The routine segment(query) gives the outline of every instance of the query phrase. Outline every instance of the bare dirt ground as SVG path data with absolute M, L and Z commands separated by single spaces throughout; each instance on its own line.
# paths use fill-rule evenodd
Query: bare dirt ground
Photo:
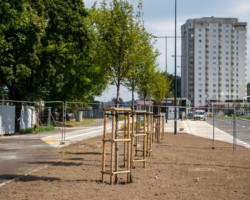
M 234 151 L 231 145 L 224 143 L 217 143 L 217 145 L 224 147 L 215 149 L 207 148 L 184 147 L 164 146 L 153 146 L 153 151 L 151 157 L 147 159 L 147 163 L 146 168 L 142 168 L 142 163 L 137 163 L 135 168 L 132 172 L 134 182 L 129 184 L 125 184 L 125 177 L 120 174 L 118 184 L 112 186 L 108 184 L 109 176 L 105 176 L 105 183 L 101 184 L 102 150 L 102 137 L 97 137 L 62 148 L 58 150 L 61 155 L 61 159 L 57 161 L 48 163 L 48 165 L 40 170 L 17 180 L 0 187 L 0 200 L 19 199 L 61 199 L 165 199 L 241 199 L 250 199 L 250 151 Z M 183 134 L 175 135 L 168 135 L 167 139 L 171 139 L 171 141 L 180 140 Z M 211 140 L 198 138 L 205 146 L 211 145 Z M 185 140 L 190 140 L 194 141 L 196 137 L 185 134 Z

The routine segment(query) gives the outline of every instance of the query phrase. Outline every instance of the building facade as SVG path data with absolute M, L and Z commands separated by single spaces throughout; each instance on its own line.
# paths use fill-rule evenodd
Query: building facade
M 234 100 L 241 99 L 247 95 L 247 68 L 246 59 L 247 23 L 243 22 L 238 22 L 238 18 L 221 18 L 209 17 L 211 18 L 189 19 L 185 23 L 181 28 L 182 39 L 181 72 L 182 82 L 181 86 L 182 97 L 185 97 L 191 100 L 191 104 L 196 107 L 205 106 L 209 106 L 213 102 L 224 102 L 228 100 Z

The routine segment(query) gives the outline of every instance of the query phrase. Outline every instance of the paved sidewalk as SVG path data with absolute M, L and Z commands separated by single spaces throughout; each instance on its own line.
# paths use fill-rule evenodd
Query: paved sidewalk
M 92 124 L 80 127 L 76 127 L 68 128 L 66 129 L 65 138 L 64 144 L 61 143 L 62 139 L 62 134 L 60 133 L 48 136 L 41 138 L 44 142 L 48 143 L 50 146 L 58 148 L 69 145 L 69 144 L 82 141 L 90 138 L 103 135 L 104 128 L 103 123 L 95 123 L 93 124 Z M 112 122 L 113 121 L 109 120 L 107 122 L 107 131 L 110 132 L 112 127 Z M 125 123 L 120 121 L 119 123 L 119 127 L 120 127 Z
M 233 136 L 226 132 L 219 129 L 215 127 L 213 133 L 213 126 L 209 124 L 205 121 L 201 121 L 185 120 L 183 123 L 185 127 L 186 132 L 193 135 L 214 140 L 219 141 L 221 141 L 231 143 L 233 144 Z M 245 146 L 249 148 L 250 146 L 250 145 L 238 139 L 236 140 L 237 144 Z

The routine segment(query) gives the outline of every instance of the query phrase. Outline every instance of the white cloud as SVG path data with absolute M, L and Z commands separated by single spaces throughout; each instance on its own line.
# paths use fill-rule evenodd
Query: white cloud
M 238 15 L 248 15 L 249 17 L 250 13 L 250 3 L 248 0 L 248 3 L 244 2 L 240 3 L 236 3 L 238 4 L 233 8 L 232 7 L 230 11 L 235 14 Z

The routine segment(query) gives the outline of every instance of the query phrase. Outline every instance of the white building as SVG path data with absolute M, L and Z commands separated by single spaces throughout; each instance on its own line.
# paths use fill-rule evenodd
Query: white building
M 227 100 L 234 100 L 241 99 L 247 95 L 247 75 L 246 52 L 247 31 L 246 29 L 247 23 L 243 22 L 238 22 L 238 18 L 221 18 L 209 17 L 211 18 L 190 19 L 181 27 L 182 37 L 181 75 L 182 79 L 182 97 L 185 97 L 191 100 L 191 104 L 196 107 L 203 106 L 207 106 L 211 101 L 224 102 Z

